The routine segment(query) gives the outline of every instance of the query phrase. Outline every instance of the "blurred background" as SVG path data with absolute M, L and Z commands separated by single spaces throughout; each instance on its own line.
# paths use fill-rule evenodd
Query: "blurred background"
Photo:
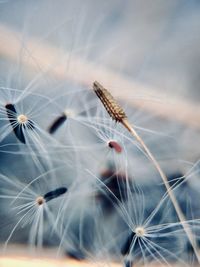
M 30 94 L 36 94 L 53 99 L 63 93 L 67 87 L 72 91 L 85 90 L 89 92 L 95 79 L 105 85 L 122 104 L 125 108 L 133 125 L 137 126 L 140 133 L 157 158 L 171 180 L 188 173 L 200 157 L 198 144 L 200 140 L 199 132 L 200 126 L 200 90 L 199 86 L 200 72 L 200 2 L 196 0 L 104 0 L 100 1 L 94 0 L 61 0 L 57 1 L 51 0 L 0 0 L 0 88 L 12 88 L 22 91 L 26 88 Z M 13 136 L 1 141 L 0 155 L 1 159 L 0 166 L 1 173 L 7 174 L 25 175 L 23 183 L 26 179 L 27 170 L 18 166 L 23 166 L 25 154 L 19 156 L 9 152 L 11 148 L 3 146 L 8 143 L 13 143 Z M 184 202 L 184 196 L 178 190 L 177 195 L 181 200 L 184 209 L 190 201 L 197 200 L 199 191 L 197 176 L 198 171 L 194 168 L 191 172 L 195 173 L 189 189 L 198 191 L 189 191 L 189 201 Z M 12 214 L 4 216 L 5 206 L 4 199 L 1 205 L 1 211 L 0 218 L 3 230 L 5 226 L 9 231 L 2 231 L 0 236 L 2 244 L 11 228 L 4 218 L 11 218 Z M 47 129 L 52 114 L 56 116 L 59 109 L 50 113 L 46 110 L 47 117 L 38 116 L 38 121 L 42 126 L 42 130 Z M 134 163 L 138 168 L 134 174 L 140 178 L 141 172 L 149 175 L 149 166 L 144 167 L 139 163 L 142 158 L 138 157 L 138 162 Z M 23 234 L 19 239 L 20 231 L 18 235 L 19 243 L 26 243 L 28 229 L 25 229 Z M 90 93 L 88 98 L 79 96 L 80 103 L 76 104 L 77 108 L 85 101 L 94 101 Z M 27 159 L 28 168 L 32 173 L 30 180 L 34 178 L 37 172 Z M 47 234 L 46 242 L 47 247 L 60 244 L 55 236 L 55 243 L 50 241 Z M 195 205 L 191 209 L 190 218 L 196 217 L 199 211 Z M 65 132 L 57 136 L 60 141 L 65 139 Z M 102 179 L 107 179 L 107 173 L 102 169 Z M 66 172 L 72 174 L 75 170 L 69 170 L 67 165 Z M 59 99 L 58 104 L 61 108 L 65 106 Z M 131 155 L 134 159 L 139 155 L 135 152 Z M 32 97 L 27 102 L 27 106 L 32 104 Z M 6 181 L 1 181 L 2 189 Z M 111 225 L 115 218 L 106 224 Z M 144 187 L 144 193 L 150 189 Z M 68 102 L 73 104 L 73 98 Z M 80 129 L 82 134 L 86 130 Z M 134 169 L 131 165 L 130 172 Z M 95 164 L 90 168 L 96 168 Z M 55 171 L 55 177 L 59 176 Z M 11 251 L 17 251 L 15 247 Z
M 55 46 L 58 51 L 61 49 L 69 53 L 69 56 L 75 55 L 101 65 L 106 66 L 134 80 L 147 85 L 155 87 L 162 91 L 183 96 L 196 102 L 199 101 L 199 42 L 200 30 L 199 23 L 200 9 L 198 0 L 175 0 L 163 1 L 157 0 L 151 1 L 143 0 L 119 1 L 121 0 L 97 1 L 87 0 L 83 2 L 78 0 L 72 1 L 33 1 L 13 0 L 0 2 L 0 23 L 15 31 L 20 32 L 21 46 L 29 50 L 27 43 L 29 38 L 36 37 L 39 42 L 46 42 Z M 5 58 L 1 52 L 1 74 L 5 69 Z M 1 46 L 6 45 L 6 41 L 1 34 Z M 30 55 L 34 56 L 34 51 L 29 51 Z M 18 55 L 18 61 L 24 57 Z

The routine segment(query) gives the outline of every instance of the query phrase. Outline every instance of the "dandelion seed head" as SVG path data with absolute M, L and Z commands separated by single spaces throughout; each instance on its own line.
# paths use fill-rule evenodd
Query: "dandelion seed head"
M 28 121 L 28 117 L 26 115 L 22 114 L 20 114 L 17 118 L 18 123 L 21 124 L 26 124 Z

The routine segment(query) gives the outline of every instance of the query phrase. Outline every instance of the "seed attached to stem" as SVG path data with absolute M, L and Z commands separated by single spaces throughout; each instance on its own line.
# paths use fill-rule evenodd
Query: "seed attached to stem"
M 123 119 L 127 118 L 127 117 L 123 109 L 121 108 L 117 102 L 109 92 L 108 90 L 104 88 L 101 84 L 96 81 L 95 81 L 93 85 L 93 88 L 96 94 L 99 98 L 107 111 L 111 117 L 111 118 L 117 122 L 122 122 Z

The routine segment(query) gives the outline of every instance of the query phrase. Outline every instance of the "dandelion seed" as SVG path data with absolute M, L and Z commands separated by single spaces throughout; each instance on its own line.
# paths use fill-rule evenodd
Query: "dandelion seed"
M 10 104 L 6 104 L 5 106 L 8 118 L 15 134 L 19 141 L 25 144 L 26 143 L 24 134 L 23 130 L 27 127 L 29 129 L 33 129 L 34 127 L 34 125 L 32 121 L 28 119 L 28 117 L 27 116 L 23 114 L 17 115 L 17 112 L 14 105 L 9 103 Z
M 13 153 L 13 149 L 17 149 L 21 153 L 29 155 L 37 165 L 41 173 L 45 171 L 44 165 L 41 161 L 37 156 L 45 158 L 45 166 L 47 163 L 49 168 L 52 168 L 52 157 L 50 156 L 50 152 L 53 146 L 53 152 L 54 154 L 57 147 L 54 146 L 59 143 L 54 138 L 47 133 L 43 126 L 45 122 L 49 121 L 48 117 L 50 113 L 48 107 L 50 106 L 51 111 L 53 106 L 51 99 L 48 98 L 40 94 L 30 94 L 27 92 L 24 96 L 23 92 L 25 91 L 10 88 L 0 87 L 0 94 L 4 96 L 0 100 L 0 107 L 2 127 L 0 129 L 0 142 L 5 142 L 5 147 L 10 147 L 10 153 Z M 14 137 L 16 137 L 16 142 L 11 142 L 12 138 L 8 138 L 12 132 Z
M 119 143 L 113 140 L 112 140 L 108 142 L 108 146 L 113 149 L 118 153 L 121 153 L 122 152 L 122 148 Z
M 125 227 L 121 224 L 117 230 L 117 233 L 122 236 L 119 239 L 119 243 L 121 247 L 119 250 L 124 257 L 124 266 L 132 266 L 132 263 L 144 266 L 148 266 L 148 263 L 152 262 L 170 266 L 169 261 L 174 262 L 178 262 L 182 264 L 181 266 L 187 266 L 182 259 L 185 252 L 185 246 L 188 240 L 181 223 L 176 220 L 174 222 L 174 212 L 173 207 L 169 201 L 169 197 L 166 193 L 162 198 L 158 197 L 156 206 L 149 206 L 149 195 L 143 193 L 143 192 L 139 186 L 135 184 L 135 181 L 129 179 L 127 182 L 127 199 L 124 201 L 119 200 L 109 188 L 106 184 L 102 182 L 99 178 L 93 175 L 97 180 L 98 184 L 100 184 L 102 189 L 112 201 L 114 206 L 118 212 L 119 216 L 118 220 L 122 219 L 125 223 Z M 190 227 L 193 231 L 199 227 L 199 220 L 192 220 L 190 221 L 184 221 L 185 227 Z
M 47 202 L 58 197 L 67 192 L 67 188 L 65 187 L 61 187 L 59 188 L 58 188 L 45 194 L 44 197 L 43 197 L 46 202 Z
M 97 115 L 91 120 L 91 124 L 89 127 L 91 137 L 87 139 L 90 140 L 88 147 L 90 150 L 91 159 L 95 163 L 91 166 L 97 169 L 96 170 L 101 172 L 103 168 L 107 168 L 107 163 L 113 166 L 117 172 L 126 172 L 127 150 L 129 150 L 130 144 L 130 140 L 132 141 L 128 135 L 127 131 L 123 128 L 121 129 L 120 125 L 116 124 L 109 118 L 105 118 L 105 110 L 98 110 Z
M 7 216 L 11 216 L 11 220 L 13 220 L 14 224 L 7 239 L 5 243 L 5 250 L 15 231 L 18 238 L 23 238 L 23 235 L 18 235 L 18 231 L 22 228 L 26 227 L 29 231 L 28 235 L 30 244 L 34 246 L 41 246 L 43 242 L 44 232 L 43 233 L 44 227 L 48 227 L 49 231 L 52 229 L 56 235 L 57 233 L 57 227 L 58 221 L 55 226 L 56 217 L 55 213 L 56 213 L 55 207 L 59 207 L 55 204 L 59 202 L 59 200 L 51 204 L 50 201 L 59 197 L 68 191 L 66 187 L 59 187 L 54 190 L 49 191 L 49 187 L 53 187 L 51 176 L 46 184 L 46 175 L 49 175 L 49 172 L 38 176 L 29 183 L 22 183 L 15 177 L 11 178 L 0 174 L 0 181 L 2 190 L 2 194 L 0 191 L 0 199 L 4 201 L 9 208 L 4 211 Z M 45 190 L 48 193 L 44 193 Z
M 67 192 L 67 188 L 63 187 L 59 187 L 61 188 L 58 188 L 45 194 L 44 196 L 40 196 L 36 198 L 36 202 L 39 206 L 45 203 L 46 202 L 47 202 L 58 197 Z
M 58 129 L 67 119 L 66 113 L 65 115 L 64 113 L 54 121 L 50 126 L 48 130 L 48 131 L 50 134 L 54 134 Z
M 80 89 L 67 90 L 65 94 L 61 94 L 57 95 L 56 93 L 56 97 L 52 100 L 59 109 L 59 112 L 55 118 L 55 120 L 49 125 L 48 130 L 49 134 L 53 134 L 60 128 L 61 128 L 66 120 L 68 121 L 67 125 L 67 129 L 71 129 L 71 127 L 74 127 L 78 122 L 79 127 L 82 123 L 82 126 L 89 123 L 88 119 L 92 112 L 92 110 L 96 108 L 96 99 L 94 102 L 90 91 L 90 95 L 85 89 L 82 89 L 78 88 Z M 65 133 L 66 135 L 66 130 Z

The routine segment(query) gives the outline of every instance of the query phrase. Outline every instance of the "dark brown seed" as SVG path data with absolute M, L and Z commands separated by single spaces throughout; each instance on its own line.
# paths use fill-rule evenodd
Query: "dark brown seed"
M 45 200 L 47 202 L 58 197 L 63 194 L 67 192 L 67 188 L 65 187 L 61 187 L 59 188 L 58 188 L 45 194 L 43 197 Z
M 63 113 L 62 115 L 55 119 L 55 121 L 53 121 L 53 122 L 50 126 L 48 130 L 48 131 L 50 134 L 54 134 L 58 129 L 67 119 L 67 118 L 66 114 Z

